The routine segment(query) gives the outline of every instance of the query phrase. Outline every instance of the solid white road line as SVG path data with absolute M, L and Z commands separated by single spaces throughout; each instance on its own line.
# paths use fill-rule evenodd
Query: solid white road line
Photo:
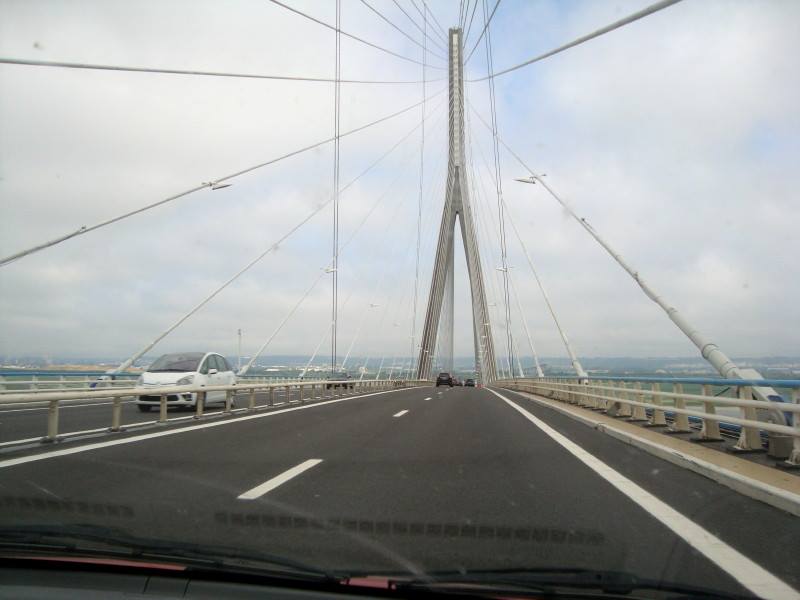
M 800 598 L 800 593 L 742 554 L 650 493 L 603 462 L 526 410 L 494 390 L 487 390 L 503 400 L 570 453 L 689 544 L 746 588 L 759 597 L 774 599 Z
M 239 500 L 253 500 L 257 499 L 286 482 L 322 462 L 322 459 L 309 459 L 302 463 L 263 483 L 249 490 L 238 496 Z
M 57 457 L 71 455 L 98 449 L 137 442 L 156 438 L 187 433 L 198 430 L 225 426 L 244 422 L 256 419 L 269 418 L 286 413 L 317 408 L 343 402 L 406 390 L 410 388 L 398 388 L 400 389 L 385 390 L 357 396 L 353 396 L 277 410 L 225 420 L 144 434 L 74 447 L 50 451 L 22 457 L 4 460 L 0 460 L 0 469 Z
M 398 418 L 396 417 L 401 417 L 409 412 L 409 410 L 403 410 L 393 415 L 393 417 Z

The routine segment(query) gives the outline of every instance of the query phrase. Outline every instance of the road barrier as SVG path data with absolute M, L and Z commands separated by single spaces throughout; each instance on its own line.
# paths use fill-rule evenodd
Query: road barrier
M 778 465 L 789 468 L 800 468 L 800 380 L 731 380 L 690 378 L 684 379 L 657 378 L 593 379 L 582 381 L 572 378 L 547 378 L 532 379 L 508 379 L 495 382 L 499 387 L 525 392 L 603 412 L 611 416 L 642 423 L 647 427 L 661 427 L 672 433 L 688 433 L 693 431 L 689 419 L 700 422 L 701 426 L 695 441 L 702 442 L 722 441 L 720 425 L 738 428 L 738 439 L 733 451 L 755 452 L 763 450 L 762 436 L 766 437 L 771 456 L 787 459 Z M 751 389 L 756 386 L 769 386 L 786 389 L 791 401 L 782 402 L 754 400 Z M 684 392 L 684 383 L 700 387 L 700 394 Z M 738 416 L 728 413 L 720 414 L 717 409 L 738 409 Z M 713 393 L 713 387 L 724 387 L 723 393 Z M 672 389 L 661 389 L 664 382 Z M 666 422 L 669 415 L 673 423 Z
M 59 410 L 64 404 L 78 405 L 85 400 L 111 400 L 111 425 L 108 432 L 120 432 L 126 427 L 122 423 L 122 403 L 125 398 L 137 400 L 141 396 L 160 397 L 158 424 L 166 424 L 170 398 L 189 393 L 195 394 L 195 418 L 201 418 L 205 413 L 205 400 L 209 392 L 225 392 L 225 397 L 223 414 L 231 414 L 238 396 L 247 397 L 247 412 L 275 407 L 275 389 L 283 389 L 286 394 L 286 404 L 300 404 L 319 399 L 331 399 L 389 390 L 433 385 L 429 381 L 411 380 L 317 380 L 309 381 L 297 380 L 292 382 L 268 383 L 246 381 L 231 385 L 209 386 L 177 385 L 96 389 L 88 391 L 81 389 L 52 391 L 16 392 L 0 395 L 0 407 L 34 403 L 47 406 L 47 418 L 46 433 L 41 442 L 54 442 L 59 440 Z M 267 405 L 256 406 L 256 393 L 268 393 Z M 298 399 L 291 400 L 294 391 Z
M 112 375 L 93 373 L 77 374 L 79 373 L 64 374 L 41 372 L 34 373 L 5 373 L 0 376 L 0 396 L 26 391 L 39 393 L 57 390 L 78 390 L 89 391 L 111 387 L 118 388 L 130 388 L 135 387 L 137 379 L 141 373 L 121 373 Z M 238 378 L 239 382 L 256 383 L 268 383 L 281 384 L 303 382 L 314 382 L 318 383 L 324 380 L 273 377 L 258 375 L 245 375 Z

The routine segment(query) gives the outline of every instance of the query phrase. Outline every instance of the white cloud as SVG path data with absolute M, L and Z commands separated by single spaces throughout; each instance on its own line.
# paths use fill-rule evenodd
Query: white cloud
M 796 2 L 686 2 L 561 55 L 497 80 L 500 133 L 640 269 L 649 281 L 731 354 L 797 354 L 798 267 L 793 246 L 800 209 L 797 199 L 800 86 L 795 76 L 800 43 L 793 29 L 800 11 Z M 4 255 L 322 139 L 332 134 L 332 96 L 329 84 L 231 80 L 0 66 L 0 204 L 0 254 Z M 331 195 L 331 145 L 236 179 L 232 188 L 203 191 L 0 269 L 0 354 L 126 354 L 137 350 Z M 242 2 L 224 6 L 194 2 L 140 3 L 5 2 L 0 9 L 0 56 L 132 65 L 331 76 L 333 33 L 267 2 Z M 601 250 L 541 189 L 512 182 L 522 171 L 506 153 L 502 159 L 504 192 L 571 338 L 581 353 L 597 355 L 694 355 L 694 348 Z M 344 352 L 363 317 L 356 354 L 408 353 L 413 290 L 419 136 L 415 133 L 377 168 L 342 195 L 342 239 L 346 239 L 384 191 L 389 193 L 342 256 L 340 349 Z M 201 346 L 234 353 L 238 327 L 245 329 L 246 351 L 253 351 L 274 329 L 331 258 L 329 207 L 160 345 L 163 350 Z M 492 25 L 496 67 L 513 64 L 632 12 L 644 3 L 528 3 L 505 0 Z M 442 201 L 447 121 L 435 116 L 426 131 L 426 176 L 418 323 L 422 322 Z M 308 353 L 316 346 L 330 318 L 330 281 L 325 277 L 269 349 L 276 353 Z M 342 127 L 346 130 L 418 101 L 420 86 L 344 86 Z M 392 121 L 342 140 L 342 182 L 347 183 L 419 122 L 418 109 Z M 509 230 L 510 255 L 520 293 L 540 354 L 564 354 L 513 235 Z M 343 76 L 380 79 L 417 79 L 419 68 L 348 40 L 343 43 Z M 344 3 L 346 29 L 411 57 L 420 50 L 356 2 Z M 471 353 L 472 336 L 463 260 L 457 259 L 456 353 Z M 332 23 L 332 5 L 299 1 L 292 5 Z M 486 84 L 468 84 L 469 97 L 487 115 Z M 472 117 L 473 135 L 488 160 L 492 152 L 484 127 Z M 457 18 L 452 4 L 432 4 L 445 27 Z M 415 31 L 391 2 L 378 7 L 414 35 Z M 494 187 L 476 147 L 475 161 L 487 193 Z M 497 206 L 474 199 L 488 225 Z M 482 46 L 469 65 L 470 73 L 482 73 Z M 519 348 L 528 351 L 519 322 L 515 323 Z M 488 267 L 498 266 L 490 248 L 483 249 Z

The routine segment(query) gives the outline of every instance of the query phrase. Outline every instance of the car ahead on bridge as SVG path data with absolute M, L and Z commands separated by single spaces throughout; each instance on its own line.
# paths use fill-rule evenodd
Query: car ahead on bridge
M 354 381 L 352 381 L 350 375 L 345 371 L 332 373 L 327 379 L 326 390 L 341 388 L 346 389 L 354 389 Z
M 470 378 L 468 379 L 466 379 L 464 383 L 464 386 L 469 387 L 475 387 L 476 385 L 476 383 L 474 379 Z
M 190 352 L 166 354 L 156 360 L 137 380 L 137 387 L 146 388 L 154 388 L 174 386 L 207 386 L 234 385 L 237 381 L 236 375 L 224 357 L 217 353 Z M 183 392 L 167 395 L 168 406 L 195 407 L 197 402 L 197 392 Z M 141 394 L 136 401 L 140 411 L 147 412 L 152 406 L 160 407 L 160 395 Z M 225 403 L 226 391 L 212 391 L 207 393 L 205 403 Z
M 447 385 L 453 388 L 454 382 L 452 375 L 448 372 L 441 372 L 437 377 L 436 383 L 436 387 L 443 385 Z

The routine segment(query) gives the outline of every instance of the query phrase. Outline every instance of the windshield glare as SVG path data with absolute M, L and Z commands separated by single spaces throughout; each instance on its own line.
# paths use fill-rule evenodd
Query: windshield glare
M 176 372 L 184 371 L 189 372 L 197 370 L 200 362 L 204 355 L 203 353 L 185 353 L 183 354 L 167 354 L 162 356 L 158 359 L 148 368 L 148 372 L 163 372 L 167 371 Z

